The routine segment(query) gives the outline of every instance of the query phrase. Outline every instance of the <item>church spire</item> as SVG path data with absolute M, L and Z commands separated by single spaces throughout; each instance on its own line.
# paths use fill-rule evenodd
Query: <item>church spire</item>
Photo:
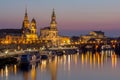
M 24 20 L 28 20 L 27 8 L 25 10 L 25 15 Z
M 27 7 L 25 10 L 25 16 L 27 16 Z
M 56 17 L 55 11 L 54 8 L 52 14 L 51 19 L 50 28 L 53 29 L 57 30 L 56 24 L 57 26 Z
M 29 28 L 29 21 L 27 11 L 27 7 L 25 10 L 25 14 L 23 22 L 23 29 Z
M 55 12 L 53 7 L 52 17 L 56 17 Z

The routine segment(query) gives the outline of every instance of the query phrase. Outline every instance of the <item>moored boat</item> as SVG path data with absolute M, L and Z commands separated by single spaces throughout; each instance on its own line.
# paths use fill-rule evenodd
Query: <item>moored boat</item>
M 41 56 L 41 60 L 45 60 L 48 59 L 48 55 L 46 54 L 42 54 Z
M 23 54 L 21 55 L 20 64 L 28 64 L 38 62 L 40 61 L 40 53 L 37 51 L 33 52 L 28 52 L 25 54 Z

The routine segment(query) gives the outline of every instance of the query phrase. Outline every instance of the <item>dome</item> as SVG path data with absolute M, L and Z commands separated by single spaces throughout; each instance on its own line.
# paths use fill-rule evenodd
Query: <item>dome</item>
M 36 23 L 36 20 L 33 18 L 31 22 Z

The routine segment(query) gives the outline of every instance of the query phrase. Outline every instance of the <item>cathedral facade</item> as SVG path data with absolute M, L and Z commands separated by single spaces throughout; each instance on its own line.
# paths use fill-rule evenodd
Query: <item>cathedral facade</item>
M 53 12 L 52 12 L 50 26 L 49 27 L 45 27 L 40 29 L 40 38 L 41 42 L 46 43 L 46 45 L 51 46 L 59 46 L 65 44 L 69 44 L 70 42 L 70 38 L 66 36 L 67 37 L 63 36 L 60 36 L 58 33 L 57 24 L 56 19 L 56 15 L 54 10 L 53 8 Z
M 23 23 L 22 28 L 22 34 L 24 37 L 24 41 L 29 43 L 34 42 L 38 40 L 37 29 L 36 24 L 36 20 L 33 18 L 30 24 L 28 17 L 27 10 L 26 10 Z
M 57 25 L 56 18 L 55 11 L 53 10 L 51 18 L 51 22 L 49 27 L 45 27 L 40 29 L 40 38 L 41 42 L 45 43 L 49 46 L 53 45 L 56 46 L 58 45 L 58 41 L 59 39 Z
M 30 24 L 28 17 L 27 10 L 26 8 L 24 19 L 22 24 L 22 28 L 20 29 L 0 29 L 0 44 L 28 44 L 33 43 L 39 40 L 38 39 L 36 24 L 36 20 L 33 18 Z

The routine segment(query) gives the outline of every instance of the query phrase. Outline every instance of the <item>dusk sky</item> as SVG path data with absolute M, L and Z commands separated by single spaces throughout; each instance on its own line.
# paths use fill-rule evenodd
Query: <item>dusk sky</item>
M 79 36 L 82 34 L 86 34 L 94 30 L 100 30 L 104 31 L 107 36 L 120 36 L 120 0 L 0 0 L 0 28 L 21 28 L 22 26 L 22 22 L 24 18 L 25 9 L 27 5 L 27 9 L 30 22 L 33 17 L 35 18 L 37 22 L 37 26 L 38 30 L 43 27 L 49 26 L 50 22 L 50 19 L 53 8 L 54 8 L 56 13 L 57 19 L 57 26 L 61 35 L 68 35 L 72 36 L 75 35 Z

